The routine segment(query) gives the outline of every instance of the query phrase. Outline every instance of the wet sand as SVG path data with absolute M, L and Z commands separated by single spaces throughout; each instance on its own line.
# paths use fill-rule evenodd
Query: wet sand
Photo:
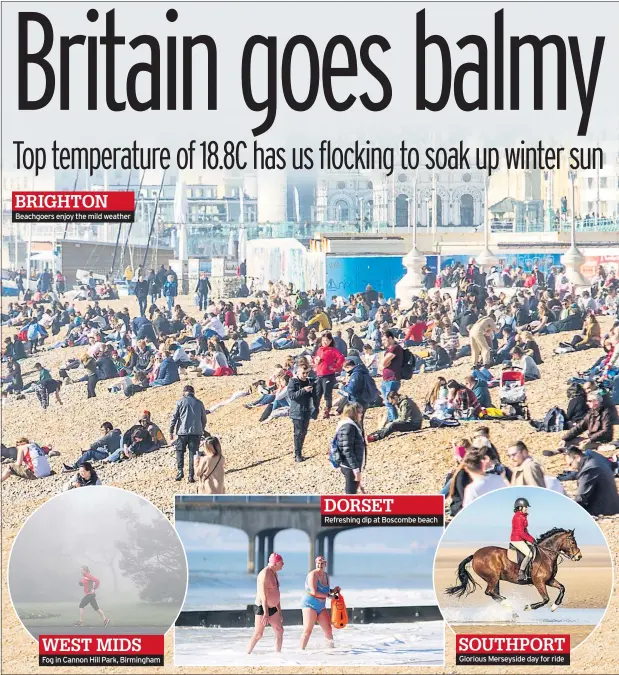
M 566 561 L 560 565 L 556 577 L 566 588 L 563 606 L 567 608 L 603 608 L 607 606 L 612 587 L 613 576 L 609 555 L 597 550 L 591 550 L 582 546 L 583 562 Z M 497 605 L 491 598 L 485 595 L 486 584 L 472 569 L 470 564 L 467 568 L 475 580 L 481 587 L 465 598 L 460 599 L 445 595 L 444 589 L 457 583 L 457 567 L 460 561 L 472 553 L 474 549 L 451 549 L 440 549 L 435 561 L 434 582 L 440 607 L 463 608 L 474 606 L 491 607 Z M 524 604 L 541 600 L 539 594 L 533 586 L 521 586 L 502 581 L 500 585 L 500 593 L 509 599 L 515 596 Z M 556 597 L 559 590 L 549 587 L 548 592 L 552 602 Z

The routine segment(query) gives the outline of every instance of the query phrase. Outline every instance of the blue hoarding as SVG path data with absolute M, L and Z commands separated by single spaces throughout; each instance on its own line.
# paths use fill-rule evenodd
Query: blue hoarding
M 332 295 L 348 295 L 365 291 L 368 284 L 387 298 L 395 297 L 395 286 L 402 278 L 406 271 L 402 264 L 402 256 L 326 256 L 326 295 L 329 301 Z M 427 256 L 427 264 L 436 271 L 437 256 Z

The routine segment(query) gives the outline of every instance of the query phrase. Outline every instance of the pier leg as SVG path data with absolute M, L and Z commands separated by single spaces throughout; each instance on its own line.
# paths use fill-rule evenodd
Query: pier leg
M 259 570 L 263 569 L 265 565 L 265 543 L 266 535 L 263 533 L 258 533 L 258 560 Z
M 255 555 L 255 536 L 249 536 L 248 547 L 248 553 L 247 570 L 249 574 L 256 574 Z
M 334 548 L 335 533 L 327 533 L 326 536 L 328 539 L 327 573 L 332 576 L 334 572 L 335 546 Z

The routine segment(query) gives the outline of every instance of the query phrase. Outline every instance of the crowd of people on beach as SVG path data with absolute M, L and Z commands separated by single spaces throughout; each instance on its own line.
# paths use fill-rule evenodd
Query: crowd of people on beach
M 506 268 L 485 273 L 472 261 L 445 268 L 438 274 L 426 267 L 423 288 L 407 307 L 368 286 L 362 294 L 326 296 L 323 291 L 295 292 L 292 286 L 274 282 L 252 298 L 213 301 L 208 275 L 201 274 L 194 291 L 198 318 L 189 315 L 177 302 L 178 280 L 172 270 L 135 271 L 132 287 L 139 309 L 130 301 L 119 311 L 103 305 L 98 284 L 84 310 L 61 298 L 60 288 L 46 288 L 42 299 L 9 303 L 1 323 L 19 331 L 4 344 L 3 399 L 36 395 L 43 409 L 49 406 L 51 393 L 60 405 L 62 388 L 84 382 L 89 399 L 103 386 L 125 398 L 141 394 L 148 402 L 148 390 L 195 377 L 235 377 L 257 353 L 285 350 L 274 370 L 207 411 L 188 383 L 173 415 L 169 435 L 177 457 L 177 481 L 184 478 L 183 456 L 189 454 L 188 479 L 204 491 L 224 491 L 224 463 L 220 442 L 207 434 L 207 414 L 243 396 L 252 398 L 246 409 L 260 408 L 261 424 L 286 415 L 291 420 L 294 462 L 304 462 L 303 447 L 313 419 L 339 417 L 328 452 L 330 464 L 342 472 L 346 493 L 363 491 L 368 446 L 395 434 L 425 433 L 427 428 L 462 427 L 465 423 L 485 420 L 472 439 L 460 431 L 454 444 L 455 467 L 442 487 L 453 514 L 483 493 L 506 484 L 534 484 L 561 491 L 566 481 L 577 480 L 577 500 L 593 515 L 619 513 L 619 502 L 613 474 L 617 474 L 616 448 L 612 452 L 619 397 L 619 320 L 603 335 L 599 316 L 618 316 L 619 280 L 601 267 L 590 289 L 576 295 L 563 270 Z M 510 467 L 503 465 L 490 439 L 489 422 L 530 418 L 526 397 L 526 383 L 542 378 L 539 335 L 569 333 L 554 351 L 558 354 L 593 349 L 591 368 L 569 380 L 567 411 L 555 405 L 542 420 L 529 420 L 540 432 L 564 431 L 561 447 L 546 451 L 565 455 L 566 472 L 560 477 L 546 476 L 520 440 L 507 450 Z M 85 464 L 124 461 L 170 446 L 146 412 L 143 419 L 124 433 L 106 421 L 101 436 L 64 470 L 80 472 Z M 21 363 L 51 349 L 83 347 L 81 357 L 67 359 L 55 377 L 36 360 L 37 377 L 25 386 Z M 415 401 L 402 390 L 402 384 L 421 372 L 437 372 L 437 382 L 424 401 Z M 370 407 L 383 408 L 383 420 L 377 429 L 366 429 L 365 414 Z M 40 478 L 25 458 L 37 453 L 23 451 L 14 463 Z M 459 380 L 449 375 L 451 367 L 469 364 L 470 372 Z M 27 472 L 7 468 L 8 476 Z

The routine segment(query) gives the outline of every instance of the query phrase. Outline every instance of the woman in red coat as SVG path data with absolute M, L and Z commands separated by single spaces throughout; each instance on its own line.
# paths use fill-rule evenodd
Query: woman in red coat
M 520 498 L 515 501 L 514 508 L 514 515 L 512 519 L 512 530 L 510 540 L 511 544 L 525 555 L 520 567 L 518 578 L 518 583 L 526 583 L 526 569 L 530 559 L 533 555 L 533 547 L 529 545 L 535 543 L 535 539 L 528 531 L 528 519 L 527 515 L 529 506 L 528 500 L 524 498 Z
M 336 375 L 341 372 L 345 358 L 336 348 L 333 337 L 331 332 L 327 331 L 321 336 L 321 343 L 316 352 L 313 360 L 317 377 L 317 408 L 324 394 L 325 404 L 326 408 L 323 414 L 323 418 L 329 418 L 332 405 L 332 395 L 334 386 L 336 382 Z

